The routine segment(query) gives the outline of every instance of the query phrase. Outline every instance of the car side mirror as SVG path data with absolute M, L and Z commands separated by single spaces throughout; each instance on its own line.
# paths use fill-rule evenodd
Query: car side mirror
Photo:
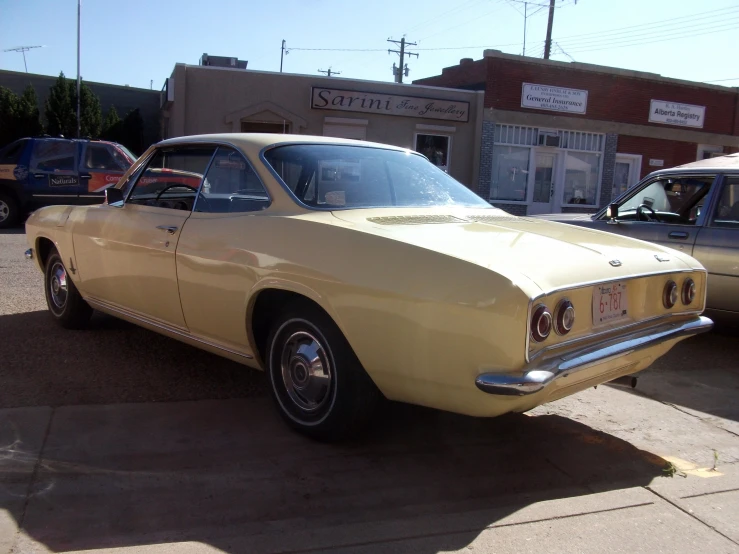
M 110 187 L 104 190 L 106 204 L 111 205 L 116 203 L 123 202 L 124 199 L 122 190 L 114 187 Z
M 613 224 L 617 223 L 619 204 L 615 203 L 611 203 L 607 208 L 606 212 L 606 216 L 608 219 L 608 223 L 613 223 Z

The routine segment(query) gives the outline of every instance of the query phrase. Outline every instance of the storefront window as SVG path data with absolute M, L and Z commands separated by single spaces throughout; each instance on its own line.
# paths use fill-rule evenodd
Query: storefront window
M 525 201 L 529 169 L 529 148 L 501 146 L 495 145 L 493 152 L 493 170 L 490 200 L 498 200 Z
M 566 164 L 564 190 L 562 200 L 563 204 L 588 204 L 592 205 L 596 204 L 596 197 L 598 186 L 598 179 L 600 167 L 600 155 L 595 153 L 575 152 L 568 152 L 566 156 Z
M 444 171 L 448 171 L 450 152 L 450 137 L 448 136 L 421 134 L 416 134 L 416 146 L 415 150 L 425 156 L 435 165 Z

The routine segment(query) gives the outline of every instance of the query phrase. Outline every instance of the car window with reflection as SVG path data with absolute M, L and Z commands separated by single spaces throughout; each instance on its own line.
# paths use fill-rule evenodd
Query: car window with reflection
M 712 223 L 716 226 L 739 228 L 739 177 L 734 177 L 728 179 L 723 189 L 717 205 L 716 212 Z
M 266 160 L 298 200 L 311 207 L 326 208 L 465 206 L 491 208 L 489 204 L 466 187 L 432 164 L 425 158 L 413 153 L 388 149 L 327 144 L 300 144 L 276 147 L 264 153 Z
M 644 218 L 668 223 L 683 224 L 694 224 L 699 216 L 703 201 L 714 179 L 713 177 L 664 177 L 656 180 L 621 202 L 618 211 L 620 219 L 639 219 L 639 214 L 647 214 Z

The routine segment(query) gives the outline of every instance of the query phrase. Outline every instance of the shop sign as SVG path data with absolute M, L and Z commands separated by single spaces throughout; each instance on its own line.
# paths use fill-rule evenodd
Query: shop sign
M 704 126 L 705 110 L 705 106 L 691 105 L 651 99 L 650 104 L 649 122 L 673 125 L 702 128 Z
M 523 83 L 522 88 L 521 107 L 564 112 L 582 114 L 586 113 L 588 93 L 586 90 L 573 89 L 536 84 L 527 83 Z
M 469 102 L 443 100 L 423 97 L 390 95 L 386 94 L 325 88 L 312 87 L 311 108 L 318 109 L 368 113 L 465 122 L 469 121 Z
M 664 160 L 662 159 L 649 159 L 649 166 L 654 167 L 663 167 L 664 165 Z

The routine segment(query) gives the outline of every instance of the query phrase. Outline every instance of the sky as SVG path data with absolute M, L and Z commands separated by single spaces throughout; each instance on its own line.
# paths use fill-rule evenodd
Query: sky
M 81 75 L 84 80 L 160 90 L 176 63 L 197 64 L 203 53 L 248 59 L 248 69 L 279 71 L 282 39 L 286 41 L 288 53 L 284 56 L 283 71 L 292 73 L 317 74 L 319 69 L 340 72 L 339 78 L 393 81 L 392 67 L 399 57 L 386 51 L 398 46 L 387 42 L 389 38 L 417 43 L 408 49 L 420 55 L 406 60 L 411 71 L 405 81 L 436 75 L 465 57 L 480 59 L 486 47 L 517 55 L 524 52 L 524 24 L 526 20 L 525 55 L 541 57 L 546 33 L 549 0 L 423 0 L 223 0 L 204 2 L 181 0 L 82 0 L 81 23 Z M 727 86 L 739 86 L 739 49 L 735 38 L 739 28 L 739 0 L 555 0 L 552 59 L 588 63 L 656 73 L 668 77 L 707 82 Z M 23 46 L 44 46 L 25 53 L 29 73 L 77 77 L 77 0 L 0 0 L 0 70 L 25 71 L 22 54 L 3 50 Z

